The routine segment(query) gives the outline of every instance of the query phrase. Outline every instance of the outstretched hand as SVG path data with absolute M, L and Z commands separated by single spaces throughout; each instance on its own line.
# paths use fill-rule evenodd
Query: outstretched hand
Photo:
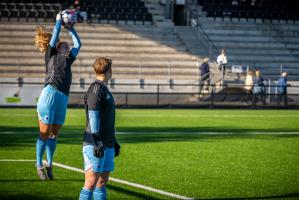
M 62 20 L 61 19 L 61 10 L 56 16 L 56 21 Z

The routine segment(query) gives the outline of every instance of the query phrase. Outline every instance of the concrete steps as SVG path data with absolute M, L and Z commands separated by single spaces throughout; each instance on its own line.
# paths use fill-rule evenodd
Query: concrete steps
M 82 47 L 77 59 L 72 66 L 73 79 L 93 77 L 94 73 L 92 67 L 94 60 L 101 56 L 112 58 L 113 62 L 113 74 L 114 78 L 135 79 L 141 78 L 148 79 L 167 79 L 174 78 L 180 80 L 186 79 L 193 80 L 198 80 L 198 67 L 195 63 L 202 59 L 189 53 L 173 28 L 157 27 L 98 25 L 90 26 L 82 24 L 77 24 L 76 29 L 81 39 Z M 7 24 L 0 24 L 0 48 L 7 50 L 0 53 L 0 74 L 1 78 L 10 77 L 36 78 L 45 76 L 44 55 L 38 52 L 34 45 L 34 39 L 35 29 L 37 24 L 32 23 L 16 24 L 11 23 Z M 71 43 L 70 36 L 63 28 L 61 34 L 61 39 Z M 53 23 L 47 23 L 47 27 L 53 27 Z

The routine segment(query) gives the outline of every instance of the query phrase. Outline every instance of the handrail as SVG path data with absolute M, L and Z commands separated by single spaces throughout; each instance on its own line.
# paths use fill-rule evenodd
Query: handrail
M 190 23 L 192 28 L 195 32 L 199 39 L 205 43 L 207 48 L 209 49 L 209 57 L 212 58 L 216 57 L 219 51 L 217 47 L 204 30 L 200 23 L 199 15 L 198 17 L 197 14 L 194 13 L 194 11 L 191 11 L 190 16 Z M 203 40 L 201 39 L 204 38 Z

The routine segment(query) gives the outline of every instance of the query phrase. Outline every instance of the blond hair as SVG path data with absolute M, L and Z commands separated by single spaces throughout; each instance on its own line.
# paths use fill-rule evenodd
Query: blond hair
M 43 26 L 37 26 L 36 30 L 35 41 L 35 45 L 42 53 L 45 52 L 49 44 L 50 40 L 52 36 L 53 35 L 45 30 L 47 29 Z
M 111 67 L 112 63 L 111 59 L 106 58 L 102 57 L 101 58 L 97 58 L 94 63 L 93 66 L 93 68 L 95 72 L 97 75 L 101 74 L 105 74 L 111 70 Z

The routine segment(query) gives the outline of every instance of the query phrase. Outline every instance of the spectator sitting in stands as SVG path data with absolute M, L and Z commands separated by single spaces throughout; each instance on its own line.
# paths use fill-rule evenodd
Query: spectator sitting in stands
M 287 74 L 288 76 L 287 72 L 282 72 L 280 77 L 277 83 L 277 91 L 278 93 L 277 104 L 280 105 L 280 103 L 283 99 L 284 106 L 287 106 L 288 102 L 287 104 L 287 85 L 288 87 L 287 80 Z
M 251 70 L 250 69 L 247 73 L 245 81 L 245 85 L 244 88 L 246 92 L 246 95 L 244 100 L 247 105 L 248 103 L 249 102 L 247 101 L 252 100 L 252 92 L 253 82 L 253 78 L 254 72 Z
M 217 58 L 217 63 L 220 71 L 222 71 L 222 78 L 224 78 L 226 68 L 227 62 L 228 64 L 227 59 L 227 57 L 224 49 L 221 49 L 221 53 Z
M 80 4 L 81 6 L 81 4 L 79 0 L 75 0 L 74 2 L 70 4 L 69 8 L 75 10 L 76 14 L 76 22 L 82 22 L 82 20 L 85 24 L 87 21 L 87 13 L 86 11 L 82 11 L 81 8 Z
M 200 72 L 201 76 L 200 83 L 200 93 L 202 89 L 202 88 L 205 84 L 206 81 L 207 85 L 206 83 L 206 88 L 207 90 L 210 84 L 210 71 L 208 61 L 209 63 L 209 58 L 204 58 L 203 62 L 200 66 Z
M 256 70 L 254 79 L 253 94 L 253 106 L 255 107 L 257 102 L 260 96 L 260 98 L 262 102 L 264 106 L 265 104 L 265 87 L 263 78 L 261 76 L 260 70 Z

